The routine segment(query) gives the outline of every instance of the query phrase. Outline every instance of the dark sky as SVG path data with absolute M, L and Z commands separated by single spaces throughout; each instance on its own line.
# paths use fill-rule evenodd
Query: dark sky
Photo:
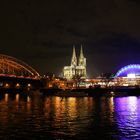
M 115 72 L 121 67 L 131 63 L 140 63 L 140 0 L 94 0 L 90 1 L 74 0 L 69 1 L 67 0 L 4 0 L 0 5 L 0 35 L 1 33 L 0 42 L 0 53 L 9 55 L 15 57 L 24 61 L 39 71 L 40 74 L 44 74 L 47 72 L 54 72 L 59 75 L 64 65 L 69 65 L 72 53 L 72 47 L 74 43 L 76 47 L 77 53 L 79 53 L 80 45 L 83 44 L 84 53 L 87 59 L 87 67 L 89 76 L 93 76 L 99 73 L 104 72 Z

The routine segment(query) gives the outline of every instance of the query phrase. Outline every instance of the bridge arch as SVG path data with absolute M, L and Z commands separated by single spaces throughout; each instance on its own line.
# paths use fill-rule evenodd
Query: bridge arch
M 0 54 L 0 76 L 4 76 L 19 77 L 35 79 L 39 79 L 40 76 L 38 72 L 30 66 L 24 62 L 20 60 L 10 56 L 2 54 Z

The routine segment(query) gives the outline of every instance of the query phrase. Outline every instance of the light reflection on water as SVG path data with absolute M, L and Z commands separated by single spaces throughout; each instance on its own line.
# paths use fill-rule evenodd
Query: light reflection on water
M 115 110 L 116 114 L 115 118 L 117 123 L 119 132 L 120 132 L 120 136 L 122 136 L 124 138 L 131 139 L 135 139 L 140 138 L 140 98 L 138 97 L 136 97 L 132 96 L 134 97 L 129 97 L 117 98 L 115 101 Z
M 23 138 L 30 139 L 70 139 L 74 138 L 79 139 L 119 139 L 123 140 L 128 139 L 135 139 L 140 137 L 140 98 L 132 96 L 130 97 L 102 97 L 98 98 L 90 97 L 66 97 L 68 98 L 62 97 L 45 96 L 37 94 L 26 95 L 24 96 L 19 93 L 17 94 L 10 94 L 6 93 L 0 95 L 0 139 L 19 139 Z

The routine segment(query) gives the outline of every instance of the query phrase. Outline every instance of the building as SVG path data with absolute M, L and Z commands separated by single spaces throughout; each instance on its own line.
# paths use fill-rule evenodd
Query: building
M 138 64 L 132 64 L 128 65 L 120 69 L 115 76 L 114 80 L 116 84 L 116 85 L 121 86 L 139 86 L 140 84 L 140 65 Z
M 81 45 L 80 55 L 78 60 L 77 62 L 76 50 L 75 52 L 75 47 L 73 47 L 73 51 L 71 61 L 71 65 L 69 66 L 64 66 L 63 73 L 64 78 L 66 78 L 68 80 L 72 80 L 74 78 L 79 77 L 81 79 L 85 79 L 87 75 L 86 72 L 86 58 L 84 56 L 83 49 Z

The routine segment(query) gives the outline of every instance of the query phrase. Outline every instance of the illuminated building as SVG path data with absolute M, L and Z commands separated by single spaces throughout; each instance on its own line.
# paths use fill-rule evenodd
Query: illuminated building
M 75 76 L 79 76 L 81 79 L 85 79 L 86 77 L 86 58 L 84 57 L 82 45 L 81 48 L 80 53 L 79 60 L 77 63 L 76 50 L 75 52 L 75 47 L 73 47 L 73 51 L 72 55 L 71 64 L 70 66 L 64 66 L 63 73 L 64 78 L 66 78 L 68 80 L 72 80 Z
M 120 69 L 115 76 L 115 79 L 114 80 L 116 81 L 117 85 L 122 86 L 133 86 L 140 85 L 140 65 L 138 64 L 130 64 L 132 65 L 128 65 Z

